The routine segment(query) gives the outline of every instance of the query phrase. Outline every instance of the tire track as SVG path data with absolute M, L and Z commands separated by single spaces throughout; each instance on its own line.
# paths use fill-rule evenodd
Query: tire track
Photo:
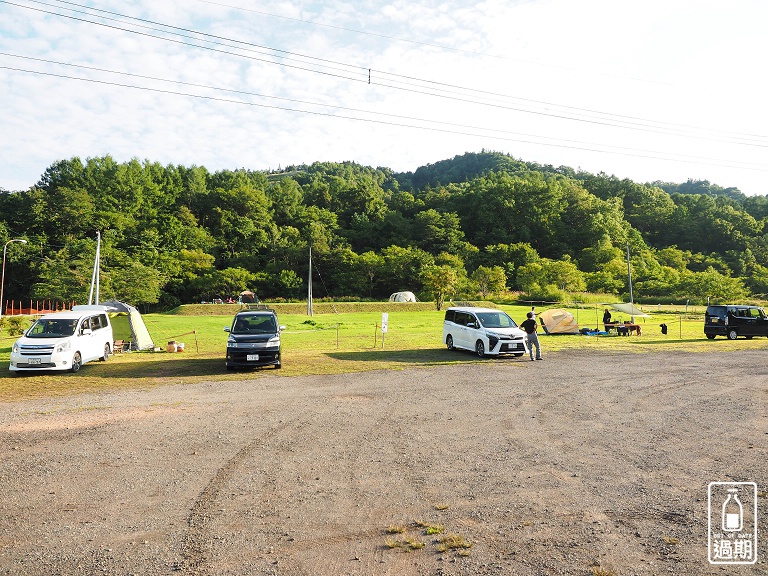
M 243 462 L 255 453 L 265 442 L 290 426 L 291 422 L 285 422 L 269 431 L 263 436 L 247 444 L 236 453 L 219 469 L 194 502 L 186 522 L 187 526 L 186 532 L 182 540 L 181 551 L 181 560 L 173 566 L 174 571 L 184 574 L 203 575 L 207 573 L 206 566 L 208 555 L 211 548 L 210 525 L 217 515 L 215 508 L 222 490 L 230 481 Z

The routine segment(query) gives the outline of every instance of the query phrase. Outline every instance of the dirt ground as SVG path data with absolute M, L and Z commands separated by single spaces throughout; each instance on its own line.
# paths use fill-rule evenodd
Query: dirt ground
M 508 358 L 448 367 L 416 367 L 408 370 L 290 378 L 266 370 L 245 381 L 208 383 L 0 404 L 0 574 L 37 575 L 472 575 L 549 575 L 768 574 L 767 440 L 768 351 L 723 354 L 664 353 L 652 354 L 555 353 L 538 362 Z M 712 481 L 750 481 L 758 483 L 758 564 L 720 567 L 708 564 L 707 487 Z

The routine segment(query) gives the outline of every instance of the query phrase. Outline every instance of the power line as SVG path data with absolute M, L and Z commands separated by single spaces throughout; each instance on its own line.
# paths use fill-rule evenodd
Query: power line
M 420 46 L 435 48 L 450 52 L 525 64 L 574 71 L 583 71 L 579 69 L 560 65 L 548 64 L 501 55 L 458 48 L 436 43 L 417 40 L 351 28 L 266 12 L 249 8 L 234 6 L 210 0 L 196 0 L 202 3 L 231 9 L 243 12 L 247 12 L 280 19 L 357 34 Z M 603 76 L 622 78 L 640 82 L 664 85 L 669 85 L 669 83 L 602 72 L 589 72 Z
M 257 103 L 219 97 L 100 80 L 5 66 L 0 66 L 1 69 L 105 85 L 139 90 L 156 93 L 194 98 L 217 102 L 242 105 L 317 116 L 335 118 L 387 126 L 437 132 L 448 134 L 492 139 L 496 140 L 608 154 L 696 164 L 714 165 L 723 167 L 768 172 L 764 166 L 741 162 L 724 163 L 719 159 L 680 155 L 675 158 L 659 155 L 651 151 L 619 147 L 612 147 L 608 149 L 599 149 L 599 147 L 608 148 L 600 144 L 587 144 L 583 146 L 569 145 L 556 142 L 547 142 L 548 138 L 534 135 L 517 135 L 544 140 L 539 141 L 443 128 L 366 118 Z M 191 84 L 186 85 L 253 95 L 269 98 L 273 97 L 232 90 Z M 419 122 L 448 125 L 442 122 L 405 117 L 401 118 Z M 479 127 L 464 127 L 485 132 L 507 132 Z M 393 116 L 380 113 L 350 109 L 372 115 Z M 338 108 L 334 106 L 314 103 L 302 102 L 308 104 Z M 175 81 L 152 78 L 159 81 L 179 83 Z M 570 142 L 561 138 L 559 142 Z
M 199 35 L 216 45 L 248 51 L 254 49 L 278 53 L 283 59 L 320 62 L 319 66 L 335 70 L 331 72 L 236 53 L 115 26 L 1 0 L 12 5 L 105 27 L 150 37 L 166 41 L 290 68 L 378 86 L 451 101 L 490 107 L 539 116 L 588 124 L 704 140 L 729 143 L 746 146 L 767 147 L 766 136 L 723 131 L 680 124 L 662 122 L 624 115 L 615 114 L 523 98 L 375 70 L 376 74 L 393 79 L 400 84 L 382 82 L 371 78 L 371 69 L 241 41 L 125 15 L 63 0 L 55 0 L 60 3 L 154 25 L 172 30 Z M 545 107 L 544 111 L 500 103 L 498 98 L 514 100 Z M 352 76 L 336 73 L 340 70 L 359 71 L 361 76 Z M 148 26 L 132 24 L 156 32 L 168 32 Z M 39 0 L 27 0 L 47 7 L 53 5 Z M 560 108 L 569 112 L 558 113 L 548 110 L 553 107 Z M 99 16 L 108 20 L 125 23 L 114 18 Z M 494 97 L 486 101 L 478 100 L 478 97 Z M 194 39 L 187 35 L 175 33 L 183 38 Z M 67 8 L 77 13 L 91 14 Z M 466 93 L 476 98 L 465 97 Z M 367 69 L 368 75 L 363 74 Z

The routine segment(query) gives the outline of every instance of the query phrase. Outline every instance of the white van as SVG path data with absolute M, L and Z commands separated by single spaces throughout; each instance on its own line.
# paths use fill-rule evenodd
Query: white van
M 504 312 L 497 309 L 466 307 L 451 307 L 446 310 L 443 329 L 443 341 L 449 350 L 460 348 L 473 351 L 480 357 L 488 355 L 510 354 L 519 357 L 527 352 L 525 333 L 517 325 L 513 319 Z
M 13 345 L 11 353 L 9 371 L 18 373 L 42 370 L 69 370 L 76 373 L 84 363 L 97 359 L 106 361 L 111 354 L 113 343 L 113 333 L 106 306 L 74 306 L 72 310 L 49 314 L 40 317 Z

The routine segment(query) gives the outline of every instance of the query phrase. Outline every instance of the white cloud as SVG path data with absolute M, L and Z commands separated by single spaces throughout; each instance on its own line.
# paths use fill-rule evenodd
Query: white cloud
M 242 167 L 264 169 L 304 162 L 349 160 L 406 171 L 424 164 L 483 148 L 507 152 L 526 160 L 605 172 L 641 181 L 698 178 L 766 195 L 768 119 L 763 110 L 764 81 L 759 67 L 767 46 L 761 28 L 768 10 L 759 0 L 744 0 L 728 3 L 694 1 L 617 3 L 606 0 L 466 1 L 316 2 L 273 2 L 257 9 L 242 0 L 141 2 L 129 4 L 112 1 L 97 7 L 284 51 L 276 64 L 254 47 L 224 47 L 213 38 L 194 40 L 207 50 L 0 4 L 0 52 L 79 64 L 190 83 L 333 105 L 327 108 L 83 70 L 0 55 L 0 65 L 210 97 L 205 99 L 0 69 L 0 134 L 0 188 L 21 190 L 33 184 L 50 164 L 61 158 L 98 156 L 108 152 L 120 161 L 134 157 L 167 163 L 204 165 L 211 170 Z M 649 131 L 647 120 L 657 120 L 665 133 L 673 123 L 763 136 L 754 145 L 730 144 L 722 133 L 714 141 Z M 378 113 L 375 124 L 273 109 L 274 106 L 348 116 L 362 116 L 343 108 L 363 109 Z M 382 114 L 437 120 L 444 132 L 393 127 L 416 122 Z M 617 121 L 596 112 L 618 115 L 645 128 L 631 131 L 602 124 Z M 372 84 L 366 84 L 367 68 L 372 68 Z M 492 99 L 494 106 L 469 102 Z M 325 59 L 324 63 L 298 54 Z

